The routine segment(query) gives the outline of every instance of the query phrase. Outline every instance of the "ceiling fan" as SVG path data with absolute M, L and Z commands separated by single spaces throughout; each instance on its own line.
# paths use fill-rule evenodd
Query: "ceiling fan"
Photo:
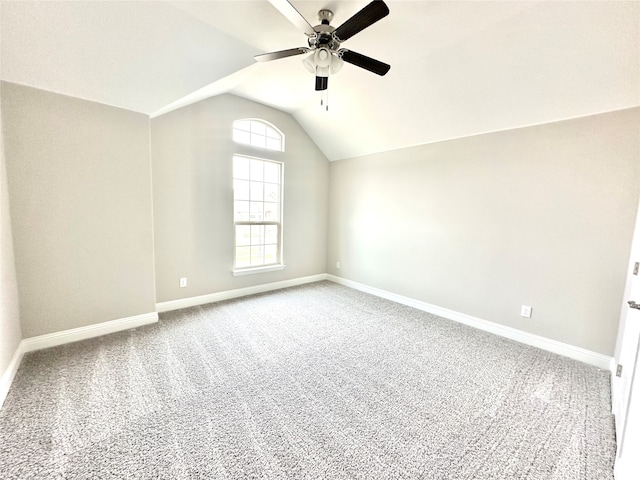
M 277 9 L 290 21 L 306 34 L 308 38 L 308 47 L 301 47 L 257 55 L 253 57 L 259 62 L 265 62 L 302 54 L 311 53 L 303 62 L 304 66 L 316 76 L 315 90 L 322 91 L 328 89 L 328 75 L 337 73 L 342 67 L 344 62 L 350 63 L 381 76 L 385 75 L 390 70 L 390 65 L 345 48 L 340 48 L 340 44 L 389 14 L 389 9 L 383 0 L 374 0 L 350 18 L 337 28 L 330 25 L 334 13 L 327 9 L 321 9 L 318 14 L 321 23 L 315 26 L 311 25 L 288 0 L 268 0 Z

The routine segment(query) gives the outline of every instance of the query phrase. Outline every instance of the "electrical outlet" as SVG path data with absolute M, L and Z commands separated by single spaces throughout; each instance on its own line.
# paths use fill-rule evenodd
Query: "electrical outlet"
M 520 314 L 522 317 L 531 318 L 532 314 L 532 307 L 530 306 L 522 305 L 521 308 L 521 312 Z
M 336 268 L 339 269 L 341 268 L 341 264 L 340 261 L 336 261 Z
M 187 287 L 187 278 L 185 277 L 181 277 L 179 281 L 179 284 L 181 288 Z

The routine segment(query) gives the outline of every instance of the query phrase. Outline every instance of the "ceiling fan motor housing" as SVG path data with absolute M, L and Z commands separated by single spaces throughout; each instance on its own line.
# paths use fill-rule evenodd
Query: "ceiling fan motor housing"
M 313 49 L 318 48 L 327 48 L 332 51 L 335 51 L 339 48 L 340 42 L 333 34 L 335 27 L 331 26 L 329 23 L 333 16 L 333 11 L 324 9 L 319 11 L 320 24 L 313 27 L 313 28 L 317 35 L 310 36 L 308 40 L 309 47 Z

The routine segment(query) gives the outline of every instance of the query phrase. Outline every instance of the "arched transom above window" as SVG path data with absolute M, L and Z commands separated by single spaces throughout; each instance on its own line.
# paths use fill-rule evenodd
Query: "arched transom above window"
M 234 121 L 233 126 L 233 140 L 236 142 L 260 148 L 277 151 L 284 151 L 284 136 L 281 131 L 271 124 L 262 120 L 256 119 L 243 119 Z

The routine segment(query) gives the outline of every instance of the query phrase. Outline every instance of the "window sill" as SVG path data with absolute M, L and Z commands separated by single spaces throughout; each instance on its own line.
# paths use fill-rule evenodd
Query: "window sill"
M 282 264 L 277 265 L 273 265 L 262 267 L 251 268 L 235 270 L 232 270 L 233 276 L 240 276 L 249 275 L 274 271 L 283 270 L 286 266 Z

